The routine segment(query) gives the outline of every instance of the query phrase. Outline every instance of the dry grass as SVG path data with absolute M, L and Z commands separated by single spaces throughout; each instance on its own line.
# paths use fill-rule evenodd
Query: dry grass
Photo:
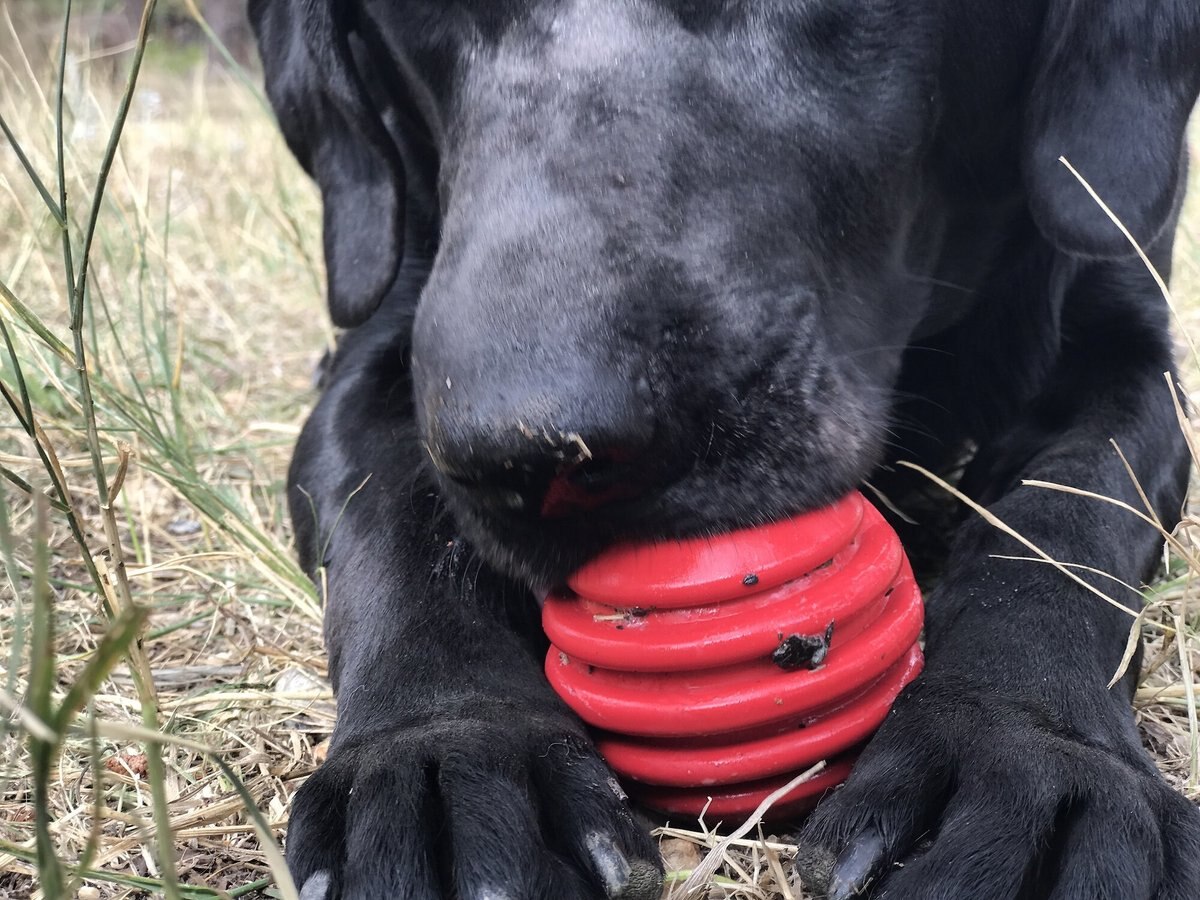
M 151 612 L 144 636 L 98 685 L 48 774 L 49 832 L 59 860 L 76 861 L 95 848 L 81 897 L 120 897 L 173 891 L 172 878 L 160 868 L 149 773 L 154 743 L 141 740 L 147 687 L 135 685 L 139 658 L 151 669 L 157 728 L 166 735 L 161 786 L 182 896 L 254 895 L 273 879 L 238 782 L 277 835 L 285 828 L 290 795 L 318 762 L 333 720 L 314 594 L 292 562 L 282 489 L 291 444 L 311 402 L 310 374 L 329 336 L 320 295 L 318 199 L 288 155 L 261 100 L 230 76 L 197 70 L 182 74 L 148 71 L 131 111 L 99 221 L 85 328 L 104 465 L 112 479 L 126 444 L 132 452 L 114 517 L 134 599 Z M 31 637 L 39 609 L 53 614 L 51 706 L 81 678 L 113 623 L 102 592 L 90 578 L 80 547 L 57 511 L 40 534 L 30 494 L 0 480 L 0 567 L 0 652 L 10 655 L 0 695 L 33 704 L 37 665 L 46 653 Z M 1137 700 L 1141 729 L 1167 777 L 1190 797 L 1200 797 L 1192 683 L 1200 642 L 1191 570 L 1177 557 L 1166 580 L 1152 590 L 1151 619 L 1182 628 L 1183 642 L 1148 639 L 1148 666 Z M 104 509 L 92 469 L 76 374 L 0 302 L 47 446 L 55 451 L 88 544 L 104 559 Z M 13 153 L 0 148 L 0 281 L 65 342 L 70 334 L 60 232 Z M 72 56 L 65 85 L 66 181 L 76 237 L 82 228 L 120 91 L 84 48 Z M 37 895 L 35 782 L 29 717 L 0 731 L 0 897 Z M 23 58 L 0 16 L 0 109 L 48 185 L 56 168 L 54 129 L 53 59 L 40 53 Z M 791 898 L 781 873 L 792 848 L 752 833 L 727 849 L 712 897 Z M 1196 191 L 1180 246 L 1175 292 L 1187 327 L 1200 336 L 1200 193 Z M 51 485 L 36 445 L 0 406 L 0 466 L 42 493 Z M 682 879 L 716 838 L 703 832 L 671 831 L 662 835 L 670 869 Z M 46 590 L 39 600 L 38 548 L 48 548 Z M 0 380 L 14 384 L 13 366 L 0 346 Z M 1191 548 L 1195 530 L 1185 528 L 1180 537 Z
M 313 591 L 292 562 L 281 491 L 290 449 L 311 397 L 310 375 L 328 337 L 319 289 L 319 202 L 294 164 L 259 99 L 228 77 L 196 70 L 183 75 L 149 72 L 136 97 L 112 174 L 93 258 L 88 336 L 105 459 L 111 473 L 124 443 L 134 453 L 119 499 L 119 523 L 133 595 L 152 612 L 142 648 L 151 665 L 162 731 L 211 747 L 241 781 L 275 830 L 284 827 L 289 795 L 314 764 L 314 750 L 331 728 L 332 708 L 321 666 L 319 613 Z M 52 777 L 53 834 L 62 860 L 80 857 L 96 824 L 90 806 L 98 787 L 105 798 L 94 870 L 159 880 L 146 781 L 146 743 L 118 734 L 99 741 L 102 785 L 94 782 L 87 735 L 70 737 Z M 228 891 L 270 878 L 244 803 L 212 758 L 185 747 L 167 747 L 165 783 L 181 881 Z M 64 340 L 68 329 L 59 232 L 12 152 L 0 154 L 0 280 Z M 12 329 L 30 392 L 95 548 L 103 547 L 103 527 L 72 372 L 25 329 Z M 109 623 L 70 531 L 55 519 L 47 535 L 57 651 L 56 696 L 77 680 Z M 65 95 L 68 201 L 81 228 L 121 88 L 80 55 L 69 64 Z M 53 82 L 33 74 L 52 71 L 50 59 L 0 53 L 0 108 L 45 181 L 55 170 Z M 33 815 L 29 759 L 17 734 L 5 737 L 0 829 L 11 855 L 0 854 L 0 891 L 27 895 L 36 868 L 30 857 Z M 4 590 L 1 645 L 21 652 L 6 691 L 20 698 L 28 691 L 28 587 L 36 546 L 32 503 L 18 489 L 5 485 L 16 593 Z M 89 710 L 98 722 L 128 727 L 141 725 L 140 701 L 124 664 L 98 689 Z M 0 416 L 0 463 L 40 489 L 49 485 L 33 445 L 9 417 Z M 123 886 L 93 882 L 105 897 L 127 895 Z M 0 376 L 12 384 L 12 367 L 0 364 Z

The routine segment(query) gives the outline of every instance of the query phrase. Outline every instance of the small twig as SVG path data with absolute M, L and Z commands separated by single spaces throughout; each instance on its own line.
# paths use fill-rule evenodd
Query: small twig
M 706 889 L 712 877 L 723 862 L 729 848 L 734 842 L 740 840 L 757 826 L 767 812 L 780 800 L 789 794 L 802 784 L 810 780 L 826 768 L 826 763 L 822 761 L 798 775 L 782 787 L 773 792 L 761 802 L 744 824 L 714 847 L 680 887 L 681 900 L 692 900 L 700 895 L 698 893 Z
M 1174 304 L 1170 290 L 1165 281 L 1140 244 L 1117 215 L 1110 208 L 1086 179 L 1065 157 L 1058 157 L 1060 161 L 1084 188 L 1092 199 L 1120 231 L 1133 248 L 1155 282 L 1180 328 L 1191 350 L 1193 360 L 1200 363 L 1200 353 L 1187 327 Z
M 118 465 L 110 491 L 109 501 L 107 505 L 110 509 L 116 501 L 121 491 L 127 474 L 128 466 L 132 453 L 132 448 L 127 442 L 121 442 L 118 446 L 118 452 L 119 456 Z
M 1177 641 L 1177 645 L 1181 667 L 1180 675 L 1184 689 L 1189 727 L 1190 747 L 1189 787 L 1195 787 L 1200 777 L 1200 718 L 1198 718 L 1194 671 L 1188 642 L 1181 637 Z M 1186 624 L 1182 615 L 1175 615 L 1176 631 L 1182 636 L 1185 632 Z
M 1051 490 L 1095 500 L 1115 506 L 1137 517 L 1160 532 L 1164 540 L 1180 554 L 1192 567 L 1200 569 L 1200 562 L 1177 538 L 1164 528 L 1160 520 L 1140 511 L 1127 502 L 1086 490 L 1056 483 L 1036 480 L 1023 480 L 1021 485 Z
M 783 896 L 783 900 L 796 900 L 789 881 L 780 861 L 778 851 L 769 844 L 759 825 L 759 844 L 780 892 Z
M 898 465 L 911 469 L 923 475 L 973 510 L 991 525 L 1014 539 L 1076 583 L 1126 615 L 1134 619 L 1138 618 L 1138 612 L 1129 608 L 1085 580 L 1014 529 L 985 507 L 975 501 L 944 480 L 927 469 L 914 463 L 901 461 Z M 1147 622 L 1148 626 L 1167 632 L 1174 631 L 1170 627 L 1154 622 Z

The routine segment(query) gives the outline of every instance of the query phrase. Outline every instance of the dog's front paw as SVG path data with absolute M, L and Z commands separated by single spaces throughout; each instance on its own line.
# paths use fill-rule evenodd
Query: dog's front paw
M 288 861 L 303 900 L 378 898 L 392 900 L 591 900 L 658 900 L 663 878 L 657 847 L 632 817 L 627 800 L 603 762 L 585 740 L 567 730 L 522 723 L 460 722 L 408 727 L 345 743 L 304 785 L 295 797 L 286 847 Z
M 918 680 L 897 704 L 885 725 L 865 751 L 848 783 L 824 801 L 805 826 L 797 875 L 816 895 L 836 900 L 867 896 L 881 900 L 1181 900 L 1200 897 L 1200 815 L 1195 806 L 1167 786 L 1134 746 L 1111 748 L 1094 743 L 1045 713 L 962 682 Z

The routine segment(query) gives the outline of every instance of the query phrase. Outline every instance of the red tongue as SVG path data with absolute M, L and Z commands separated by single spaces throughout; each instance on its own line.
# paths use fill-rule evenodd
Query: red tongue
M 567 472 L 558 475 L 550 482 L 542 503 L 540 514 L 543 518 L 560 518 L 581 512 L 587 512 L 624 499 L 629 499 L 635 495 L 636 491 L 618 484 L 601 489 L 590 489 L 572 482 Z

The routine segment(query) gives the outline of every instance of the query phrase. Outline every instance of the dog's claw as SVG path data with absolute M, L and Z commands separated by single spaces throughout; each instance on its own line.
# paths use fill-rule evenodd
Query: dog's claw
M 617 847 L 614 841 L 608 836 L 597 832 L 587 836 L 587 845 L 594 866 L 604 885 L 608 897 L 620 897 L 628 886 L 631 870 L 630 863 Z
M 329 872 L 325 871 L 319 871 L 308 878 L 304 883 L 299 896 L 299 900 L 327 900 L 329 893 L 329 888 L 331 880 Z
M 878 876 L 885 854 L 885 845 L 882 837 L 875 829 L 865 829 L 843 852 L 835 865 L 830 881 L 827 895 L 830 900 L 850 900 L 861 895 L 872 881 Z
M 654 865 L 638 860 L 631 861 L 621 851 L 611 836 L 596 832 L 588 836 L 586 843 L 594 867 L 604 886 L 606 894 L 612 900 L 656 900 L 661 894 L 662 874 Z

